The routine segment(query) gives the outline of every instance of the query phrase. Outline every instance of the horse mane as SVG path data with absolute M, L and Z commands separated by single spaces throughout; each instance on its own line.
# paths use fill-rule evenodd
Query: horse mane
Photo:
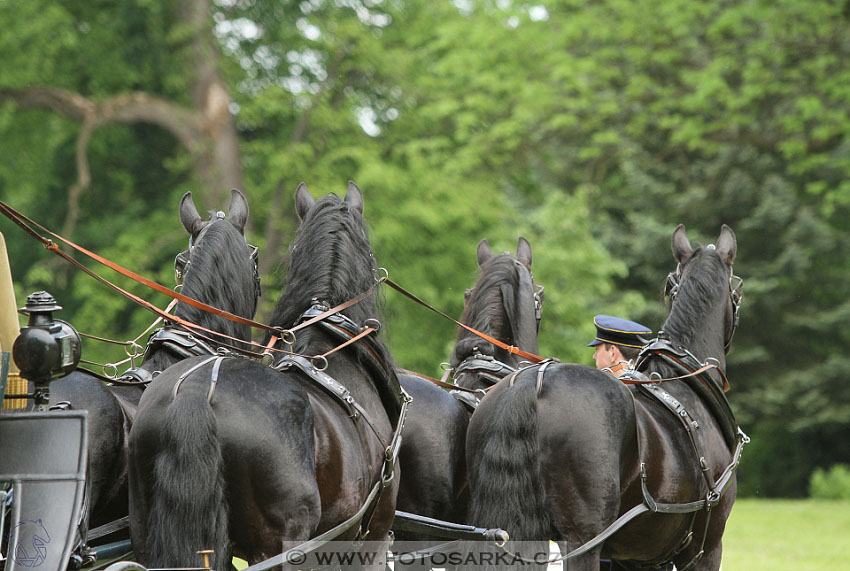
M 189 297 L 249 319 L 253 316 L 256 305 L 255 269 L 249 255 L 246 240 L 240 231 L 229 220 L 211 222 L 200 241 L 196 244 L 184 278 L 182 293 Z M 251 340 L 251 328 L 181 302 L 176 307 L 175 315 L 203 327 L 237 338 Z
M 333 307 L 351 299 L 366 291 L 375 284 L 376 261 L 371 247 L 362 215 L 334 194 L 329 194 L 316 202 L 302 222 L 290 250 L 288 278 L 285 289 L 269 321 L 272 325 L 286 328 L 294 326 L 302 314 L 317 300 Z M 380 302 L 375 292 L 342 312 L 356 323 L 361 325 L 366 319 L 379 317 Z M 390 366 L 392 362 L 389 351 L 379 338 L 372 336 L 373 340 L 383 362 Z M 298 334 L 295 351 L 304 350 L 310 335 Z
M 502 284 L 508 284 L 515 289 L 519 287 L 519 277 L 516 266 L 517 260 L 509 254 L 497 254 L 481 267 L 481 274 L 464 310 L 461 322 L 477 330 L 497 338 L 510 324 L 510 319 L 516 319 L 517 315 L 506 315 L 501 290 Z M 464 360 L 472 355 L 475 350 L 483 354 L 493 355 L 496 349 L 492 344 L 463 328 L 459 328 L 456 344 L 450 362 L 452 366 L 456 366 Z

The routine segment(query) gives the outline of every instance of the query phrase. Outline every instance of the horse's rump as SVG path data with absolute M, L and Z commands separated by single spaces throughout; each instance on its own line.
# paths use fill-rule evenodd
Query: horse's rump
M 264 531 L 269 525 L 280 525 L 283 520 L 295 539 L 307 539 L 317 524 L 320 510 L 315 482 L 315 449 L 312 409 L 304 389 L 270 368 L 244 358 L 223 358 L 217 372 L 221 377 L 210 394 L 214 364 L 208 356 L 184 360 L 164 371 L 147 390 L 139 406 L 139 418 L 133 428 L 134 458 L 145 458 L 145 464 L 134 464 L 133 469 L 157 475 L 151 482 L 135 482 L 141 488 L 134 496 L 151 506 L 160 497 L 169 501 L 163 508 L 143 510 L 160 519 L 144 523 L 153 538 L 148 549 L 157 549 L 157 537 L 183 537 L 180 542 L 162 551 L 169 556 L 186 548 L 186 561 L 162 563 L 169 565 L 188 565 L 196 558 L 182 535 L 168 531 L 178 527 L 184 533 L 192 528 L 215 530 L 217 544 L 205 546 L 227 554 L 227 539 L 229 530 L 235 539 L 244 537 L 259 546 L 256 553 L 239 554 L 250 559 L 271 556 L 281 551 L 281 537 Z M 204 488 L 199 481 L 218 469 L 221 482 Z M 215 494 L 214 485 L 224 486 L 226 481 L 228 501 Z M 219 505 L 230 505 L 226 521 L 216 509 L 216 498 Z M 158 553 L 145 553 L 146 560 L 157 561 Z M 233 483 L 252 481 L 250 487 Z M 184 474 L 194 474 L 188 483 Z M 283 433 L 287 438 L 271 438 Z
M 385 544 L 394 508 L 397 480 L 391 478 L 392 461 L 384 461 L 393 451 L 394 410 L 385 408 L 395 377 L 390 352 L 380 341 L 374 340 L 376 311 L 374 296 L 376 265 L 362 219 L 362 194 L 352 182 L 344 200 L 332 195 L 316 202 L 302 183 L 296 192 L 296 207 L 302 222 L 292 250 L 287 286 L 269 322 L 277 328 L 291 328 L 285 357 L 272 368 L 252 360 L 214 355 L 192 360 L 162 373 L 153 383 L 154 392 L 144 396 L 131 437 L 139 447 L 131 454 L 141 469 L 171 455 L 162 445 L 171 436 L 162 411 L 187 398 L 215 422 L 207 422 L 207 436 L 187 429 L 181 446 L 191 449 L 192 439 L 214 444 L 204 454 L 220 453 L 225 496 L 211 494 L 207 501 L 197 501 L 197 505 L 228 504 L 230 526 L 219 525 L 216 551 L 226 555 L 229 543 L 252 564 L 276 555 L 287 545 L 304 541 L 337 525 L 354 525 L 340 540 L 358 533 L 359 508 L 365 507 L 364 524 L 373 523 L 370 536 Z M 203 459 L 187 451 L 186 455 L 193 463 L 170 482 L 163 476 L 153 487 L 191 486 L 199 470 L 206 470 Z M 154 532 L 174 535 L 174 543 L 196 547 L 187 527 L 208 525 L 202 516 Z M 146 484 L 137 482 L 132 494 L 142 513 L 147 513 Z M 319 306 L 340 307 L 333 318 L 321 311 L 315 317 L 324 322 L 307 324 L 302 320 Z M 317 386 L 330 386 L 345 399 L 336 400 Z M 142 535 L 149 532 L 140 520 L 131 527 Z M 218 571 L 225 571 L 230 564 L 219 557 L 215 566 Z M 175 557 L 166 566 L 194 566 Z M 366 337 L 353 344 L 348 329 Z M 367 504 L 366 495 L 375 492 L 380 500 Z M 204 364 L 180 382 L 180 377 L 200 363 Z M 168 515 L 168 506 L 162 505 L 156 511 Z M 386 545 L 375 551 L 384 558 Z M 279 349 L 268 338 L 269 350 Z

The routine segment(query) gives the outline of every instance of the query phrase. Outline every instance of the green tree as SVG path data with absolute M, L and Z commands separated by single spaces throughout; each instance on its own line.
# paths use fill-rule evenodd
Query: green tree
M 188 189 L 205 205 L 218 208 L 230 185 L 243 185 L 252 206 L 250 239 L 259 245 L 265 294 L 258 317 L 266 316 L 282 287 L 287 247 L 297 226 L 291 196 L 301 179 L 316 193 L 343 192 L 348 178 L 363 187 L 375 252 L 394 280 L 450 314 L 461 316 L 463 291 L 476 280 L 475 246 L 485 236 L 496 250 L 513 249 L 520 234 L 533 244 L 535 279 L 547 287 L 540 352 L 569 361 L 590 362 L 591 316 L 597 313 L 625 314 L 658 330 L 667 313 L 658 297 L 665 277 L 674 267 L 669 241 L 675 224 L 685 223 L 695 241 L 710 242 L 724 222 L 738 233 L 737 271 L 746 281 L 741 325 L 729 356 L 732 404 L 752 441 L 740 468 L 742 493 L 803 496 L 811 471 L 850 459 L 850 395 L 842 376 L 850 334 L 845 283 L 848 265 L 850 57 L 847 1 L 767 2 L 541 0 L 532 4 L 507 0 L 406 0 L 191 2 L 118 0 L 94 5 L 76 0 L 16 3 L 1 1 L 0 72 L 0 190 L 2 198 L 53 229 L 70 229 L 71 238 L 163 283 L 170 283 L 171 261 L 186 239 L 175 218 L 177 199 Z M 65 318 L 94 333 L 132 339 L 151 318 L 84 277 L 70 272 L 2 221 L 19 294 L 46 287 L 67 307 Z M 389 291 L 385 332 L 400 364 L 433 375 L 448 356 L 455 336 L 454 325 Z M 139 93 L 170 110 L 161 120 L 105 114 Z M 204 167 L 219 147 L 212 124 L 238 135 L 238 150 L 230 136 L 231 178 Z M 174 125 L 188 117 L 205 125 L 194 145 Z

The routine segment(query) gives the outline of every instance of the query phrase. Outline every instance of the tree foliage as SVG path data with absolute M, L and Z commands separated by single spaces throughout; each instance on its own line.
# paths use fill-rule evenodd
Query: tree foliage
M 705 0 L 542 0 L 531 4 L 514 0 L 194 0 L 120 0 L 94 4 L 77 0 L 0 2 L 4 31 L 0 33 L 0 193 L 3 199 L 52 229 L 69 228 L 70 238 L 162 283 L 171 283 L 171 262 L 186 240 L 177 220 L 177 200 L 188 189 L 208 208 L 223 208 L 231 184 L 243 185 L 252 207 L 248 239 L 260 246 L 264 293 L 258 317 L 266 316 L 284 285 L 286 249 L 296 230 L 292 190 L 303 179 L 315 194 L 342 192 L 351 178 L 363 188 L 375 252 L 392 279 L 453 316 L 461 316 L 464 291 L 476 281 L 475 247 L 484 236 L 496 250 L 513 250 L 521 234 L 533 244 L 535 280 L 547 287 L 540 351 L 567 361 L 591 363 L 587 342 L 595 313 L 623 314 L 658 329 L 667 313 L 658 293 L 673 264 L 669 243 L 675 224 L 685 223 L 695 241 L 710 242 L 724 222 L 738 233 L 736 272 L 746 280 L 742 322 L 729 356 L 730 398 L 744 429 L 754 438 L 741 463 L 741 489 L 745 494 L 804 495 L 811 471 L 850 459 L 850 395 L 847 382 L 850 305 L 845 284 L 850 252 L 847 217 L 850 206 L 850 5 L 845 0 L 717 2 Z M 66 308 L 64 317 L 86 332 L 132 340 L 152 318 L 86 277 L 70 271 L 2 220 L 20 302 L 29 291 L 47 288 Z M 386 334 L 400 365 L 435 376 L 453 345 L 455 326 L 393 292 L 386 292 Z M 131 98 L 167 110 L 162 119 L 108 115 L 87 132 L 86 112 Z M 85 354 L 112 361 L 115 350 L 86 345 Z M 45 93 L 75 104 L 76 115 L 43 98 Z M 217 136 L 232 127 L 238 147 Z M 135 292 L 164 306 L 165 301 L 125 283 Z M 181 136 L 177 124 L 192 126 L 192 137 Z

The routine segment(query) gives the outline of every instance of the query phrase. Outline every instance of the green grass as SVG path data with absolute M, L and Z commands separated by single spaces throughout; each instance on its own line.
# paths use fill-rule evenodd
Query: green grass
M 763 500 L 746 498 L 736 500 L 724 534 L 722 571 L 813 571 L 850 569 L 850 500 Z M 243 569 L 247 564 L 241 560 L 235 560 L 238 569 Z
M 722 571 L 812 571 L 842 569 L 850 569 L 850 500 L 763 500 L 746 498 L 736 500 L 724 534 Z

